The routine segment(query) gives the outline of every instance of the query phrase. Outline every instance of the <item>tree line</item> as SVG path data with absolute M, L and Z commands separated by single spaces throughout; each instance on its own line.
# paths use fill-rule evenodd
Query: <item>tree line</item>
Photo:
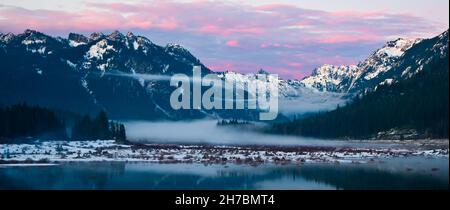
M 29 106 L 25 104 L 21 104 L 3 108 L 0 108 L 0 137 L 7 138 L 14 138 L 18 137 L 44 135 L 50 138 L 66 138 L 65 131 L 65 123 L 58 118 L 55 113 L 48 109 L 43 108 L 36 106 Z
M 273 125 L 269 131 L 276 133 L 326 138 L 365 138 L 373 136 L 379 132 L 395 128 L 415 129 L 428 138 L 449 138 L 449 68 L 448 59 L 444 62 L 435 63 L 432 65 L 425 65 L 423 70 L 411 78 L 389 85 L 384 85 L 378 86 L 376 90 L 356 98 L 351 102 L 332 111 L 315 114 L 302 119 L 298 119 L 285 123 Z
M 101 111 L 96 117 L 92 118 L 88 115 L 81 117 L 65 117 L 61 116 L 54 110 L 37 106 L 30 106 L 26 104 L 19 104 L 6 107 L 0 107 L 0 143 L 10 142 L 16 139 L 30 138 L 53 139 L 66 140 L 64 139 L 79 140 L 114 139 L 118 141 L 126 141 L 126 133 L 124 125 L 117 122 L 112 121 L 108 119 L 106 112 Z M 67 123 L 69 121 L 74 123 Z M 67 125 L 72 124 L 72 126 Z
M 101 111 L 96 117 L 92 119 L 89 115 L 86 115 L 74 125 L 72 132 L 72 139 L 80 140 L 87 139 L 115 139 L 119 141 L 126 141 L 126 134 L 124 125 L 113 121 L 109 121 L 107 116 L 105 112 Z

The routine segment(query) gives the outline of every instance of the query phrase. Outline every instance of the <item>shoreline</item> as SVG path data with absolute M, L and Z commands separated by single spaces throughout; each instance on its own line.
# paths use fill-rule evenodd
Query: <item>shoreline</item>
M 314 145 L 285 145 L 281 146 L 269 145 L 220 145 L 198 144 L 162 144 L 158 143 L 148 144 L 133 143 L 127 144 L 120 144 L 112 140 L 98 140 L 94 141 L 44 141 L 33 144 L 0 144 L 0 165 L 22 164 L 53 164 L 73 162 L 141 162 L 171 164 L 178 163 L 225 164 L 231 163 L 238 164 L 258 165 L 270 163 L 279 164 L 306 164 L 311 163 L 362 164 L 374 162 L 387 158 L 420 156 L 429 157 L 449 157 L 449 140 L 420 140 L 412 141 L 408 140 L 398 141 L 386 140 L 382 142 L 367 142 L 367 140 L 355 141 L 349 141 L 347 145 L 326 146 Z

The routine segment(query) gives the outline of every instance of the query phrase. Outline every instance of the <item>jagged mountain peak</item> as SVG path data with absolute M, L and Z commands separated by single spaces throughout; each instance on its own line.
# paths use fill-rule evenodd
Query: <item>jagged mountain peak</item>
M 164 47 L 165 52 L 172 56 L 179 61 L 184 62 L 186 62 L 190 64 L 196 63 L 200 63 L 199 59 L 198 59 L 191 54 L 190 51 L 185 48 L 181 45 L 179 44 L 169 43 Z
M 70 46 L 75 47 L 81 45 L 87 44 L 89 42 L 89 38 L 81 34 L 71 33 L 70 32 L 68 36 L 69 44 Z
M 35 30 L 31 29 L 26 29 L 24 32 L 24 34 L 28 35 L 35 34 L 43 34 Z
M 10 33 L 2 34 L 0 36 L 0 41 L 7 43 L 9 43 L 15 36 L 14 34 L 9 32 Z
M 178 44 L 169 44 L 165 47 L 154 44 L 147 38 L 143 36 L 137 36 L 129 32 L 125 35 L 118 31 L 115 31 L 108 35 L 98 32 L 93 33 L 88 37 L 82 34 L 70 33 L 67 38 L 53 37 L 34 30 L 26 30 L 25 32 L 16 36 L 12 34 L 7 35 L 5 34 L 0 35 L 2 47 L 11 47 L 46 56 L 58 52 L 68 53 L 63 60 L 69 61 L 74 65 L 78 65 L 77 68 L 85 70 L 100 70 L 104 71 L 118 69 L 125 72 L 152 73 L 156 73 L 171 74 L 175 72 L 181 72 L 190 71 L 193 65 L 198 65 L 203 66 L 205 70 L 210 71 L 200 61 L 186 49 Z M 11 44 L 5 41 L 12 40 Z M 78 48 L 73 50 L 70 48 Z
M 327 64 L 325 64 L 313 70 L 311 76 L 305 77 L 300 83 L 304 86 L 310 88 L 316 89 L 320 91 L 337 92 L 345 92 L 349 85 L 349 80 L 354 77 L 358 73 L 358 69 L 356 65 L 347 65 L 349 66 L 344 65 L 338 66 Z
M 101 45 L 105 45 L 107 43 L 127 48 L 128 49 L 140 50 L 146 54 L 158 47 L 152 41 L 145 37 L 136 35 L 131 32 L 124 34 L 117 30 L 114 30 L 111 34 L 107 35 L 98 32 L 92 33 L 90 37 L 88 42 L 92 42 L 94 45 L 99 42 Z
M 416 43 L 421 41 L 421 39 L 411 39 L 399 38 L 393 41 L 389 41 L 381 48 L 377 50 L 372 54 L 373 56 L 384 57 L 397 57 L 402 56 L 404 52 Z
M 134 34 L 131 32 L 127 32 L 126 36 L 129 37 L 134 37 Z
M 88 38 L 85 36 L 81 34 L 75 33 L 71 33 L 73 32 L 69 33 L 68 38 L 68 39 L 72 40 L 81 39 L 85 39 L 83 40 L 88 41 Z
M 442 33 L 438 36 L 438 40 L 434 46 L 432 47 L 436 50 L 441 52 L 438 53 L 442 56 L 446 56 L 448 54 L 448 50 L 449 34 L 449 30 L 447 29 L 446 31 Z
M 346 70 L 352 70 L 357 66 L 355 65 L 337 65 L 325 64 L 313 70 L 313 71 L 312 75 L 317 75 L 334 74 L 343 74 L 350 73 Z
M 337 92 L 356 92 L 373 88 L 379 84 L 388 81 L 393 81 L 388 72 L 393 69 L 409 49 L 423 41 L 423 39 L 415 39 L 400 38 L 386 42 L 382 47 L 373 51 L 368 57 L 368 58 L 356 65 L 344 65 L 338 66 L 326 64 L 313 70 L 311 76 L 305 78 L 300 82 L 304 86 L 322 91 Z
M 186 51 L 189 51 L 182 46 L 182 45 L 175 43 L 169 43 L 164 47 L 168 50 Z
M 111 40 L 118 41 L 120 41 L 124 39 L 125 37 L 120 31 L 117 30 L 113 31 L 110 35 L 109 34 L 107 38 Z
M 47 39 L 51 39 L 51 37 L 45 34 L 35 30 L 27 29 L 24 32 L 24 33 L 17 35 L 26 39 L 24 40 L 38 40 L 46 41 Z
M 95 32 L 91 34 L 89 38 L 90 41 L 96 41 L 105 37 L 105 35 L 103 33 L 99 32 Z
M 106 110 L 114 116 L 120 118 L 144 118 L 149 119 L 166 117 L 173 119 L 194 115 L 199 117 L 204 115 L 200 113 L 171 113 L 167 95 L 172 89 L 166 80 L 146 80 L 132 75 L 143 74 L 172 75 L 178 73 L 191 73 L 193 66 L 202 66 L 205 72 L 211 71 L 195 57 L 186 50 L 178 45 L 161 46 L 154 44 L 144 36 L 136 36 L 131 33 L 124 35 L 117 31 L 111 34 L 93 33 L 87 37 L 80 34 L 72 33 L 66 39 L 49 36 L 31 30 L 16 36 L 10 35 L 14 40 L 10 43 L 3 42 L 8 36 L 2 33 L 0 45 L 0 61 L 12 67 L 0 70 L 0 86 L 4 90 L 9 90 L 17 94 L 4 93 L 9 96 L 1 99 L 0 103 L 14 103 L 25 100 L 31 103 L 57 107 L 65 107 L 85 113 L 95 109 L 101 109 Z M 44 95 L 49 96 L 50 100 L 39 100 L 29 96 Z M 60 100 L 68 93 L 75 97 L 65 100 Z M 115 75 L 130 74 L 125 77 Z M 34 85 L 38 88 L 27 88 Z M 33 42 L 27 41 L 33 37 Z
M 449 29 L 448 29 L 442 33 L 438 36 L 441 40 L 443 38 L 446 39 L 444 38 L 448 39 L 449 35 Z
M 366 59 L 358 64 L 358 72 L 352 79 L 348 91 L 352 92 L 356 92 L 369 87 L 367 86 L 373 86 L 372 80 L 377 80 L 382 75 L 390 71 L 394 66 L 401 58 L 405 53 L 408 50 L 415 45 L 421 42 L 424 39 L 411 39 L 399 38 L 392 41 L 388 41 L 384 46 L 376 50 Z M 389 78 L 385 78 L 384 80 Z
M 261 68 L 261 70 L 260 68 L 257 72 L 257 74 L 262 74 L 267 75 L 271 74 L 269 72 Z

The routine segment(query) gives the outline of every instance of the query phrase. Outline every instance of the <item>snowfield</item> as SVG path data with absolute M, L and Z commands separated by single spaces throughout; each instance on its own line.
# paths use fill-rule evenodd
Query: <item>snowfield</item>
M 424 143 L 430 140 L 423 140 L 423 144 L 418 142 L 414 144 L 405 143 L 385 142 L 387 144 L 394 144 L 397 146 L 378 148 L 370 148 L 370 143 L 366 143 L 368 147 L 294 146 L 236 146 L 202 145 L 146 144 L 119 144 L 112 140 L 98 140 L 96 141 L 38 141 L 32 144 L 0 144 L 0 164 L 30 164 L 34 163 L 45 164 L 51 164 L 63 162 L 110 161 L 170 163 L 191 163 L 222 164 L 231 163 L 257 165 L 265 163 L 293 164 L 314 163 L 367 163 L 381 160 L 386 158 L 418 156 L 435 157 L 449 157 L 448 140 L 438 142 Z

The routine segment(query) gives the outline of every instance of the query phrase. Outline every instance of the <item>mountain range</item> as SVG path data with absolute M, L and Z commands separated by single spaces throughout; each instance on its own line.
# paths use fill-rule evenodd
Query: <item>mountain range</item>
M 170 86 L 167 77 L 177 73 L 192 74 L 192 66 L 201 66 L 203 73 L 215 73 L 223 77 L 233 77 L 242 82 L 255 77 L 255 74 L 245 75 L 234 72 L 214 72 L 206 66 L 186 49 L 176 44 L 169 44 L 165 46 L 159 46 L 143 36 L 137 36 L 129 32 L 125 34 L 115 31 L 109 35 L 94 33 L 89 36 L 72 33 L 67 38 L 53 37 L 34 30 L 27 30 L 23 33 L 15 35 L 11 33 L 0 34 L 0 60 L 2 64 L 0 71 L 0 105 L 7 105 L 25 102 L 50 107 L 94 114 L 104 109 L 113 119 L 190 119 L 208 116 L 225 118 L 236 117 L 253 120 L 257 115 L 252 111 L 190 110 L 172 110 L 169 103 L 169 97 L 174 88 Z M 276 82 L 279 88 L 281 99 L 324 98 L 324 94 L 340 98 L 349 98 L 356 94 L 375 90 L 379 85 L 395 83 L 418 73 L 425 64 L 437 56 L 445 56 L 448 51 L 448 45 L 442 43 L 429 46 L 432 39 L 398 39 L 387 43 L 381 48 L 373 52 L 368 58 L 356 65 L 342 66 L 324 65 L 314 70 L 312 75 L 301 80 L 284 80 L 280 78 Z M 438 37 L 448 40 L 448 30 Z M 153 75 L 152 79 L 148 79 L 145 75 Z M 329 108 L 337 107 L 334 103 Z M 323 103 L 329 103 L 326 99 Z
M 97 113 L 99 109 L 106 110 L 110 116 L 120 119 L 159 119 L 163 118 L 174 119 L 186 117 L 202 117 L 202 113 L 187 111 L 170 112 L 169 101 L 169 96 L 172 90 L 167 79 L 150 80 L 129 76 L 113 76 L 109 72 L 119 72 L 125 75 L 169 75 L 177 73 L 192 73 L 192 66 L 202 66 L 203 72 L 207 73 L 211 71 L 187 50 L 179 45 L 172 44 L 162 47 L 141 36 L 136 36 L 131 33 L 124 35 L 117 31 L 107 35 L 99 33 L 93 33 L 88 37 L 78 34 L 70 33 L 68 39 L 52 37 L 37 31 L 27 30 L 23 33 L 16 35 L 9 33 L 0 36 L 0 61 L 2 62 L 0 84 L 1 104 L 10 104 L 23 102 L 56 108 L 72 110 L 83 113 Z
M 372 54 L 367 60 L 358 65 L 351 79 L 340 80 L 344 83 L 334 83 L 335 86 L 328 87 L 350 92 L 359 90 L 358 94 L 344 106 L 339 107 L 331 111 L 318 113 L 301 119 L 274 125 L 271 131 L 278 133 L 326 138 L 379 139 L 390 139 L 449 138 L 449 64 L 448 45 L 449 39 L 448 30 L 437 37 L 409 42 L 414 44 L 399 48 L 395 57 L 386 60 L 394 61 L 386 65 L 373 65 L 379 67 L 377 71 L 374 67 L 367 68 L 368 64 L 380 64 L 378 61 L 387 59 L 374 59 L 381 57 L 378 55 L 391 55 L 396 53 L 386 53 L 386 49 L 381 49 Z M 387 43 L 391 46 L 400 46 L 397 44 Z M 344 67 L 334 69 L 344 69 Z

